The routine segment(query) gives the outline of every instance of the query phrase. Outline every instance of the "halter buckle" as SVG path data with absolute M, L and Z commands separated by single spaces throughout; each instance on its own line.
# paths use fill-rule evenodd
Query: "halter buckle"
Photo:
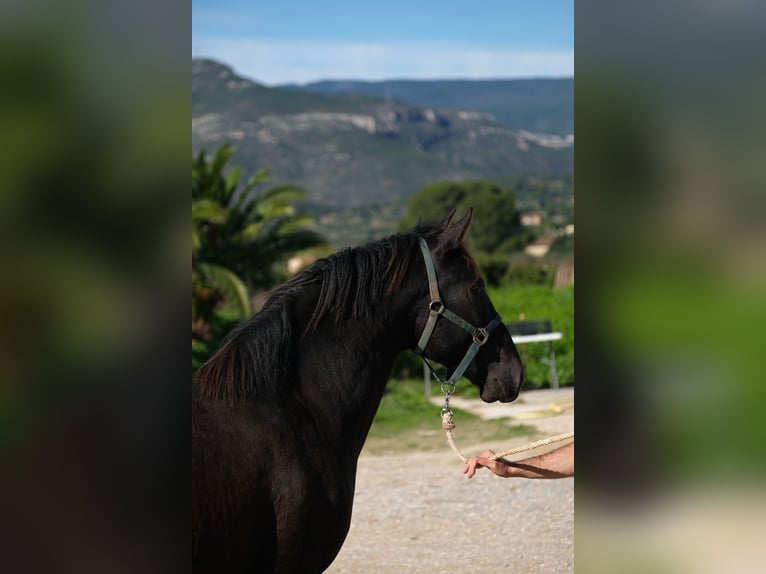
M 472 335 L 474 341 L 480 345 L 478 346 L 483 346 L 487 342 L 489 338 L 489 334 L 485 328 L 477 328 Z

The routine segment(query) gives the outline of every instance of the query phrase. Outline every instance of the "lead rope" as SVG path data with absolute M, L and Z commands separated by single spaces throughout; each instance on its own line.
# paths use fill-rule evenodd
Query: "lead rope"
M 441 413 L 442 421 L 442 427 L 445 431 L 448 444 L 458 457 L 465 463 L 467 459 L 461 452 L 457 446 L 452 432 L 455 427 L 454 419 L 454 414 L 449 405 L 449 400 L 456 387 L 452 383 L 451 390 L 444 390 L 444 384 L 442 384 L 442 390 L 445 394 L 445 405 L 442 409 Z M 559 434 L 500 452 L 496 453 L 489 457 L 489 460 L 497 460 L 503 457 L 528 451 L 542 447 L 566 441 L 569 442 L 574 439 L 574 432 L 568 432 Z
M 441 378 L 429 362 L 425 357 L 421 357 L 435 379 L 440 382 L 440 388 L 445 396 L 444 406 L 441 411 L 442 423 L 442 427 L 446 432 L 448 444 L 460 459 L 465 462 L 466 458 L 462 455 L 455 442 L 452 431 L 455 427 L 453 420 L 454 413 L 449 405 L 450 398 L 456 389 L 456 382 L 450 378 L 446 380 Z
M 524 445 L 506 450 L 499 453 L 496 453 L 489 457 L 490 460 L 497 460 L 506 456 L 512 455 L 557 443 L 566 441 L 568 443 L 574 439 L 574 432 L 562 433 Z
M 446 406 L 442 411 L 441 415 L 442 417 L 442 427 L 445 431 L 448 444 L 459 458 L 465 463 L 467 459 L 461 452 L 457 446 L 452 431 L 456 426 L 453 420 L 453 412 Z

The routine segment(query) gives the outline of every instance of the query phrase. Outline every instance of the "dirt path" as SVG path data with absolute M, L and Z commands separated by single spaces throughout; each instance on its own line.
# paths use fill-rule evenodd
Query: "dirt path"
M 407 572 L 442 573 L 469 571 L 485 573 L 506 572 L 558 574 L 573 572 L 574 479 L 546 480 L 501 479 L 484 470 L 468 481 L 462 473 L 462 463 L 445 444 L 444 453 L 407 453 L 396 455 L 375 456 L 364 453 L 360 456 L 354 511 L 350 532 L 340 553 L 327 572 L 333 574 L 366 572 L 399 574 Z M 535 415 L 555 404 L 568 404 L 574 393 L 572 388 L 554 391 L 529 391 L 512 405 L 458 404 L 454 404 L 487 418 Z M 573 430 L 574 411 L 567 408 L 564 412 L 542 418 L 524 418 L 523 423 L 537 426 L 543 437 Z M 465 454 L 473 454 L 490 446 L 500 450 L 529 442 L 528 437 L 494 445 L 459 445 Z

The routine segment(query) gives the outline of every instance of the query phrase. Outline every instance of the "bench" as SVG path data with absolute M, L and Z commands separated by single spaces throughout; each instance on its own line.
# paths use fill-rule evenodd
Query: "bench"
M 505 324 L 515 345 L 543 342 L 547 342 L 549 349 L 549 358 L 543 360 L 551 367 L 551 388 L 559 388 L 559 383 L 556 370 L 553 342 L 562 338 L 562 332 L 553 332 L 551 320 L 530 320 L 509 323 Z
M 549 320 L 531 320 L 529 321 L 523 321 L 506 323 L 506 327 L 511 335 L 513 342 L 517 345 L 542 342 L 547 342 L 549 349 L 549 358 L 542 360 L 549 365 L 551 370 L 551 387 L 558 389 L 559 385 L 556 369 L 553 341 L 560 340 L 563 336 L 561 332 L 554 332 L 552 329 L 552 322 Z M 424 375 L 425 393 L 427 397 L 431 397 L 431 373 L 424 363 Z

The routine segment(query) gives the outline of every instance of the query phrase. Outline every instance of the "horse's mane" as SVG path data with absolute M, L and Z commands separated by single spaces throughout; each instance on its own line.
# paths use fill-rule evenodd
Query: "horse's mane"
M 430 238 L 444 228 L 440 225 L 419 224 L 415 229 L 358 247 L 347 248 L 317 261 L 271 292 L 262 310 L 232 330 L 219 349 L 193 376 L 199 396 L 232 404 L 247 397 L 279 394 L 287 389 L 294 350 L 300 338 L 328 318 L 337 323 L 350 319 L 365 319 L 372 316 L 378 305 L 401 285 L 415 254 L 419 237 Z M 304 330 L 296 329 L 295 302 L 307 294 L 319 291 Z

